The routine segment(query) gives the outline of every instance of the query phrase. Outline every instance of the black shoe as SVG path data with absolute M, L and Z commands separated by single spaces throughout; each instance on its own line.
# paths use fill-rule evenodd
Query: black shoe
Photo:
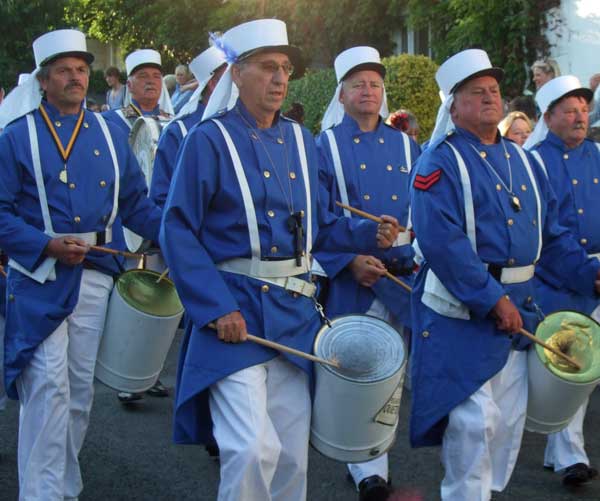
M 143 398 L 143 394 L 141 393 L 120 392 L 117 394 L 118 400 L 122 403 L 129 403 L 140 400 Z
M 590 467 L 583 463 L 577 463 L 566 468 L 564 472 L 562 481 L 564 486 L 575 486 L 587 483 L 589 482 L 598 475 L 598 470 Z
M 359 501 L 386 501 L 391 493 L 391 489 L 387 482 L 381 477 L 376 475 L 364 478 L 359 484 Z
M 167 388 L 159 381 L 161 380 L 157 380 L 157 382 L 149 389 L 146 392 L 148 395 L 156 397 L 167 397 L 169 396 L 169 392 Z

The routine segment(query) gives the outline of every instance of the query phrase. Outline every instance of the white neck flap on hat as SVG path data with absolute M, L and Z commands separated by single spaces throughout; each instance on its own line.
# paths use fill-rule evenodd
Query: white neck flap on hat
M 342 122 L 344 115 L 344 107 L 340 100 L 340 96 L 344 77 L 354 68 L 360 65 L 370 63 L 381 64 L 380 54 L 375 48 L 364 46 L 349 48 L 338 55 L 334 63 L 335 70 L 338 83 L 334 95 L 329 104 L 321 122 L 321 130 L 325 130 L 335 126 Z M 382 104 L 379 113 L 384 120 L 388 117 L 389 113 L 387 102 L 387 96 L 384 86 Z
M 544 115 L 552 103 L 556 101 L 566 94 L 573 91 L 585 89 L 576 76 L 568 75 L 564 75 L 553 79 L 549 81 L 540 88 L 535 97 L 535 99 L 541 112 L 541 115 L 533 131 L 523 145 L 524 149 L 530 149 L 546 138 L 549 130 L 544 118 Z
M 42 99 L 42 90 L 37 77 L 41 65 L 55 57 L 67 53 L 80 53 L 89 55 L 89 60 L 94 59 L 87 51 L 85 35 L 77 30 L 66 29 L 53 31 L 45 34 L 36 39 L 32 44 L 37 67 L 30 75 L 7 95 L 0 106 L 0 129 L 4 129 L 8 124 L 38 108 Z
M 221 50 L 214 46 L 211 46 L 200 54 L 190 62 L 189 67 L 198 82 L 198 86 L 187 103 L 181 109 L 176 118 L 179 118 L 193 113 L 197 110 L 198 105 L 202 98 L 202 93 L 217 69 L 227 62 Z

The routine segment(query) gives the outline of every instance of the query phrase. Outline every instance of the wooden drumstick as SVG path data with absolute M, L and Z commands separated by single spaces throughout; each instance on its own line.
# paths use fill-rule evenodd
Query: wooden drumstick
M 7 278 L 7 274 L 3 266 L 1 264 L 0 267 L 0 274 L 2 277 Z
M 157 284 L 164 279 L 169 272 L 169 268 L 166 268 L 161 274 L 156 281 Z
M 560 357 L 567 362 L 577 369 L 578 371 L 582 369 L 582 367 L 576 360 L 557 349 L 549 345 L 540 339 L 523 328 L 519 329 L 519 333 L 529 339 L 533 342 L 540 345 L 554 354 Z
M 338 201 L 335 201 L 336 205 L 353 213 L 364 218 L 369 219 L 382 225 L 384 222 L 381 217 L 375 216 L 369 213 Z M 406 232 L 406 228 L 399 225 L 400 232 Z
M 578 370 L 582 370 L 582 367 L 576 360 L 557 349 L 549 345 L 526 330 L 522 328 L 518 332 L 529 339 L 533 342 L 540 345 L 551 352 L 560 357 Z M 385 276 L 393 281 L 402 287 L 409 292 L 412 292 L 412 288 L 386 270 Z
M 410 293 L 412 292 L 412 288 L 387 270 L 385 272 L 385 276 L 391 280 L 395 283 L 403 288 L 408 292 Z M 367 259 L 366 263 L 371 265 L 375 264 L 368 260 Z
M 99 246 L 91 245 L 89 250 L 92 250 L 103 253 L 114 255 L 119 255 L 128 258 L 139 259 L 143 257 L 143 254 L 131 253 L 126 251 L 122 251 L 114 249 Z
M 276 350 L 281 352 L 285 352 L 294 355 L 319 363 L 331 366 L 340 370 L 339 362 L 335 360 L 327 360 L 310 354 L 287 346 L 282 344 L 278 343 L 262 338 L 247 333 L 247 339 L 253 342 Z M 209 322 L 208 327 L 212 329 L 217 330 L 216 324 Z

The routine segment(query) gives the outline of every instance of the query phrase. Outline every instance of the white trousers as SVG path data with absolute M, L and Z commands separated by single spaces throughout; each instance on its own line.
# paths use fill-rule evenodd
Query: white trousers
M 308 379 L 305 373 L 280 356 L 268 362 L 241 370 L 210 386 L 210 409 L 213 422 L 213 432 L 220 451 L 220 480 L 218 501 L 304 501 L 306 497 L 306 484 L 311 406 Z
M 443 501 L 490 501 L 492 491 L 502 491 L 508 483 L 516 462 L 521 443 L 526 416 L 527 402 L 527 352 L 511 351 L 503 369 L 488 381 L 465 401 L 451 411 L 448 425 L 443 438 L 442 457 L 445 473 L 441 487 L 441 496 Z
M 357 488 L 362 480 L 371 476 L 377 475 L 387 481 L 389 476 L 389 463 L 387 452 L 382 455 L 372 460 L 362 463 L 347 464 L 347 468 L 351 475 Z M 395 318 L 380 300 L 375 298 L 369 309 L 365 314 L 370 315 L 383 320 L 391 324 L 402 334 L 404 329 L 403 325 L 397 322 Z
M 589 466 L 589 460 L 584 448 L 583 424 L 589 400 L 590 399 L 586 399 L 585 403 L 579 408 L 567 427 L 559 432 L 548 435 L 544 459 L 544 466 L 553 467 L 555 472 L 559 472 L 568 467 L 577 463 L 583 463 Z
M 38 346 L 29 364 L 17 380 L 17 388 L 20 400 L 18 459 L 20 494 L 20 501 L 60 500 L 77 497 L 83 488 L 78 459 L 87 429 L 93 398 L 93 376 L 99 344 L 103 330 L 109 295 L 113 285 L 112 277 L 93 270 L 84 270 L 77 304 L 72 314 L 64 320 L 56 330 Z

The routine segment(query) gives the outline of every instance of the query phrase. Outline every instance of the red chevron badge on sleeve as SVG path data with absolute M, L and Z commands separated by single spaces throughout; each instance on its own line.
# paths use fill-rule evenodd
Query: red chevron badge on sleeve
M 438 182 L 441 177 L 442 171 L 441 169 L 438 169 L 426 176 L 416 175 L 414 183 L 414 188 L 421 190 L 426 191 L 431 188 L 434 184 Z

